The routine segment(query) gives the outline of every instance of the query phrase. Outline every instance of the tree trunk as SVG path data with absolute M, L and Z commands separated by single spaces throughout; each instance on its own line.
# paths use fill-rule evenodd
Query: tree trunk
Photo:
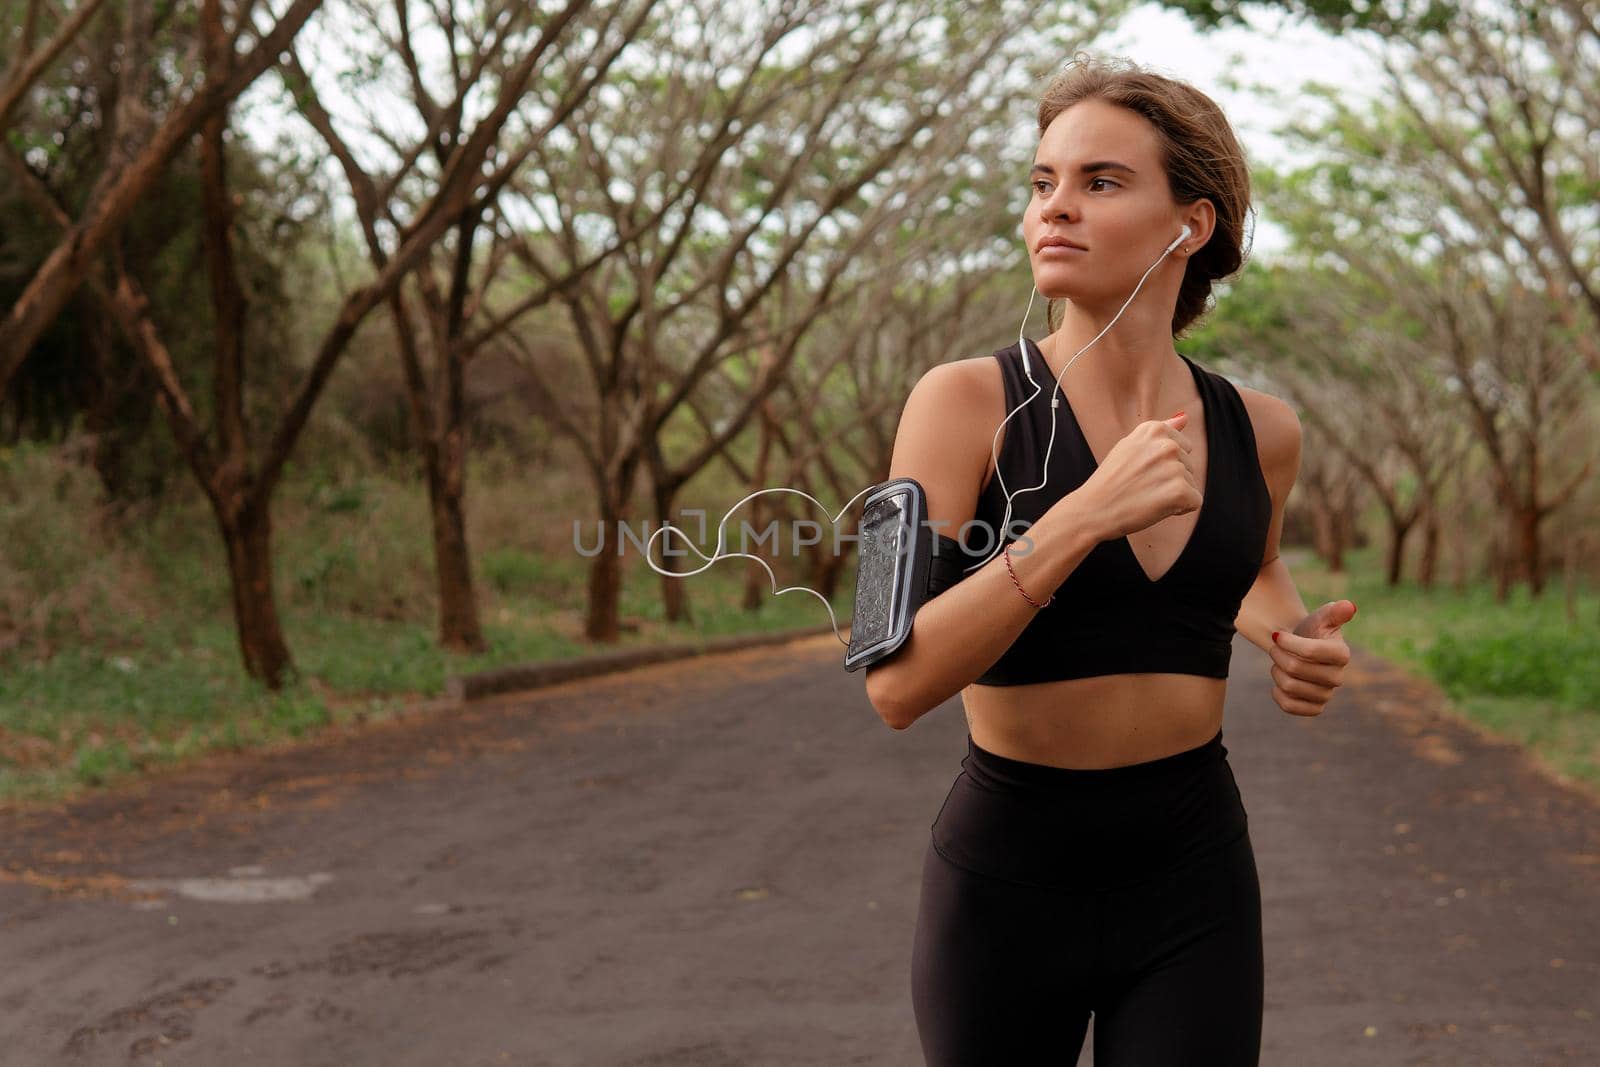
M 585 635 L 591 641 L 614 643 L 619 639 L 620 623 L 621 559 L 619 549 L 620 536 L 618 531 L 620 516 L 610 509 L 603 507 L 598 538 L 599 550 L 592 558 L 590 567 Z M 591 546 L 585 545 L 585 552 Z
M 1415 519 L 1399 519 L 1391 512 L 1388 516 L 1389 532 L 1389 540 L 1386 552 L 1386 582 L 1391 587 L 1398 586 L 1402 578 L 1405 544 Z
M 745 574 L 742 606 L 745 611 L 751 613 L 759 611 L 765 595 L 771 588 L 767 572 L 753 561 L 745 560 Z M 762 505 L 763 497 L 757 496 L 748 503 L 750 519 L 754 530 L 761 531 L 761 523 L 765 510 Z M 756 548 L 749 549 L 754 553 Z
M 1502 519 L 1496 522 L 1490 550 L 1495 585 L 1494 594 L 1497 603 L 1504 603 L 1508 600 L 1511 577 L 1511 566 L 1510 555 L 1507 546 L 1509 540 L 1506 529 L 1506 520 Z
M 1585 533 L 1580 530 L 1570 539 L 1564 567 L 1565 577 L 1565 615 L 1569 623 L 1574 624 L 1578 621 L 1577 606 L 1577 595 L 1578 579 L 1587 541 Z
M 821 539 L 815 544 L 805 544 L 804 584 L 820 594 L 831 603 L 843 568 L 844 557 L 843 552 L 834 552 L 834 535 L 832 529 L 823 529 L 820 534 Z M 813 531 L 811 527 L 802 522 L 798 524 L 808 538 Z M 844 548 L 842 539 L 839 547 Z
M 1313 493 L 1311 500 L 1314 548 L 1331 573 L 1342 573 L 1344 569 L 1343 554 L 1344 548 L 1340 520 L 1335 510 L 1323 493 Z
M 596 470 L 596 496 L 600 517 L 600 532 L 594 539 L 600 546 L 596 553 L 592 544 L 583 544 L 582 551 L 586 556 L 592 553 L 585 634 L 589 640 L 610 643 L 618 641 L 622 628 L 620 613 L 620 598 L 623 576 L 622 553 L 632 535 L 623 531 L 625 513 L 633 503 L 633 486 L 641 456 L 635 454 L 622 459 L 617 470 Z
M 819 559 L 816 576 L 816 589 L 831 604 L 834 598 L 844 566 L 845 554 L 832 552 L 831 538 L 818 547 Z
M 114 335 L 114 322 L 109 315 L 96 315 L 84 323 L 85 340 L 92 354 L 91 370 L 83 384 L 84 393 L 88 398 L 84 408 L 84 428 L 92 440 L 90 460 L 108 496 L 119 509 L 132 489 L 128 482 L 127 455 L 130 443 L 136 439 L 154 408 L 142 366 L 135 355 L 129 368 L 119 357 Z
M 1541 517 L 1536 507 L 1523 505 L 1516 508 L 1511 517 L 1515 534 L 1516 562 L 1519 573 L 1527 579 L 1531 594 L 1535 597 L 1542 595 L 1545 579 L 1540 540 L 1540 528 Z
M 664 616 L 667 622 L 692 622 L 686 578 L 658 574 L 661 587 Z M 656 540 L 660 568 L 675 575 L 684 568 L 679 563 L 692 554 L 683 537 L 664 532 Z M 670 521 L 676 488 L 657 484 L 653 491 L 658 530 Z M 679 530 L 682 535 L 693 536 L 693 531 Z M 696 563 L 704 563 L 695 557 Z
M 479 217 L 475 207 L 463 211 L 457 226 L 456 258 L 445 329 L 437 358 L 442 361 L 443 387 L 442 408 L 438 409 L 442 423 L 438 453 L 441 469 L 438 481 L 440 501 L 434 503 L 435 562 L 440 584 L 440 641 L 444 648 L 460 651 L 482 651 L 488 648 L 482 634 L 472 580 L 464 513 L 467 432 L 465 410 L 466 355 L 457 345 L 463 326 L 463 308 L 473 245 Z
M 442 401 L 436 404 L 425 374 L 403 291 L 397 287 L 388 298 L 407 391 L 408 420 L 428 486 L 436 580 L 439 594 L 438 637 L 441 647 L 458 652 L 475 652 L 487 649 L 478 615 L 464 515 L 465 452 L 464 369 L 461 358 L 448 352 L 439 357 L 447 362 L 441 369 L 445 377 Z
M 763 405 L 762 418 L 758 419 L 759 427 L 758 449 L 751 476 L 750 492 L 766 487 L 774 435 L 770 421 L 771 404 L 770 400 Z M 753 613 L 759 610 L 763 601 L 763 593 L 771 589 L 766 571 L 751 561 L 745 561 L 747 565 L 743 594 L 743 610 Z M 752 526 L 757 531 L 761 530 L 767 496 L 761 495 L 752 498 L 747 505 Z
M 1358 521 L 1356 494 L 1353 488 L 1347 486 L 1345 492 L 1341 495 L 1336 512 L 1339 551 L 1342 553 L 1358 546 Z
M 1418 567 L 1418 584 L 1425 588 L 1431 588 L 1435 584 L 1439 559 L 1439 550 L 1441 531 L 1436 513 L 1430 508 L 1424 520 L 1422 549 Z
M 447 445 L 444 449 L 422 448 L 427 468 L 436 572 L 440 599 L 439 640 L 442 647 L 459 652 L 482 652 L 488 647 L 481 630 L 472 578 L 464 515 L 464 449 Z M 458 429 L 448 436 L 459 441 L 461 435 Z
M 436 482 L 438 487 L 433 506 L 436 564 L 440 585 L 440 641 L 444 647 L 460 651 L 484 651 L 487 647 L 480 625 L 472 579 L 464 513 L 466 441 L 463 361 L 451 352 L 445 352 L 446 394 L 443 416 L 445 424 L 440 448 L 436 453 L 440 467 L 437 479 L 430 475 L 430 489 Z
M 245 504 L 232 519 L 220 510 L 216 514 L 226 547 L 237 632 L 246 670 L 272 690 L 277 691 L 294 671 L 276 608 L 272 576 L 271 532 L 270 513 L 267 507 Z

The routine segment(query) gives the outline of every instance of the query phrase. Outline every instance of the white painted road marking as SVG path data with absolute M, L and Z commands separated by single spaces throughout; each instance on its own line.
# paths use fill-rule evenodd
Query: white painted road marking
M 135 880 L 128 883 L 134 889 L 167 891 L 193 900 L 230 903 L 252 903 L 303 900 L 308 898 L 322 885 L 332 881 L 334 875 L 318 872 L 308 875 L 271 878 L 257 877 L 154 879 Z

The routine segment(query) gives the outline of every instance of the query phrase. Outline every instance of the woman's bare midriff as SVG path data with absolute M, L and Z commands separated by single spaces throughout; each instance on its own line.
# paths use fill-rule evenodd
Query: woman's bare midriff
M 968 685 L 961 693 L 971 737 L 978 746 L 995 754 L 1023 761 L 1073 769 L 1103 769 L 1150 761 L 1204 745 L 1222 726 L 1226 679 L 1180 674 L 1111 674 L 1107 675 L 1013 686 Z

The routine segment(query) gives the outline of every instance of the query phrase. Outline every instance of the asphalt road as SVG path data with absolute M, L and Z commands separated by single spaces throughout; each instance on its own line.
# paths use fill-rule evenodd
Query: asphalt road
M 0 1056 L 3 1064 L 526 1065 L 759 1065 L 920 1065 L 909 993 L 909 959 L 926 834 L 966 749 L 958 700 L 898 733 L 881 726 L 831 635 L 802 642 L 683 661 L 387 723 L 316 744 L 222 760 L 56 812 L 0 812 Z M 1443 714 L 1431 693 L 1358 650 L 1346 687 L 1319 719 L 1288 717 L 1268 699 L 1265 655 L 1238 640 L 1224 735 L 1249 816 L 1263 888 L 1267 960 L 1263 1065 L 1526 1065 L 1600 1063 L 1600 801 L 1554 782 L 1522 754 Z

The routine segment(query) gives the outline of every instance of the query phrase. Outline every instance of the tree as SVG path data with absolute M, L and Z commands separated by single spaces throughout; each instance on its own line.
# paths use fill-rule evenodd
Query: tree
M 1592 442 L 1583 448 L 1583 437 L 1572 433 L 1592 400 L 1580 363 L 1564 344 L 1559 315 L 1546 293 L 1511 282 L 1496 293 L 1485 280 L 1453 269 L 1454 295 L 1439 306 L 1451 342 L 1447 348 L 1477 433 L 1488 455 L 1494 488 L 1508 523 L 1507 540 L 1510 551 L 1505 578 L 1523 577 L 1536 597 L 1542 593 L 1547 577 L 1540 527 L 1551 514 L 1571 501 L 1593 471 L 1596 458 Z M 1563 450 L 1568 457 L 1568 475 L 1562 479 L 1550 470 Z M 1504 597 L 1505 581 L 1496 586 Z
M 1600 147 L 1591 134 L 1600 123 L 1600 6 L 1591 0 L 1569 0 L 1555 4 L 1518 0 L 1500 0 L 1493 4 L 1472 4 L 1400 60 L 1381 55 L 1393 93 L 1432 151 L 1415 155 L 1413 164 L 1445 190 L 1455 212 L 1486 234 L 1497 234 L 1521 252 L 1521 267 L 1536 273 L 1570 335 L 1570 342 L 1591 368 L 1600 372 L 1600 348 L 1593 336 L 1600 319 Z M 1571 298 L 1582 300 L 1587 316 Z
M 454 146 L 436 173 L 420 180 L 423 188 L 407 218 L 393 226 L 393 238 L 373 276 L 344 293 L 334 321 L 321 336 L 309 365 L 264 444 L 253 438 L 244 416 L 243 340 L 248 330 L 247 302 L 234 274 L 231 203 L 220 143 L 223 125 L 210 125 L 202 139 L 207 267 L 216 332 L 212 432 L 200 418 L 153 317 L 143 288 L 123 264 L 113 261 L 114 286 L 90 283 L 157 379 L 162 406 L 175 439 L 211 505 L 226 548 L 238 634 L 246 670 L 272 688 L 281 686 L 292 669 L 273 594 L 270 504 L 284 467 L 331 373 L 365 317 L 388 299 L 474 198 L 505 184 L 505 168 L 483 173 L 484 165 L 546 56 L 565 41 L 569 28 L 591 1 L 574 0 L 547 19 L 506 65 L 492 102 Z M 209 0 L 202 10 L 205 58 L 218 85 L 232 80 L 231 65 L 216 0 Z M 144 39 L 135 28 L 124 41 L 130 57 L 138 58 Z M 133 60 L 124 65 L 125 79 L 145 77 L 146 65 Z M 130 27 L 135 27 L 144 0 L 129 0 Z M 141 93 L 130 84 L 123 97 L 138 100 Z M 543 136 L 547 129 L 533 128 L 530 136 Z
M 1539 523 L 1569 500 L 1592 468 L 1594 456 L 1562 449 L 1593 397 L 1567 323 L 1587 312 L 1570 293 L 1551 292 L 1548 273 L 1534 264 L 1527 247 L 1482 218 L 1475 200 L 1439 177 L 1425 163 L 1438 130 L 1427 132 L 1407 108 L 1378 105 L 1359 115 L 1328 90 L 1335 111 L 1324 120 L 1291 122 L 1289 132 L 1326 158 L 1285 175 L 1262 175 L 1272 211 L 1295 234 L 1294 281 L 1274 304 L 1286 313 L 1254 339 L 1262 363 L 1299 366 L 1301 387 L 1285 386 L 1373 488 L 1390 522 L 1389 575 L 1398 581 L 1405 536 L 1419 520 L 1425 529 L 1424 569 L 1431 575 L 1437 558 L 1438 500 L 1444 478 L 1464 468 L 1460 427 L 1469 428 L 1485 455 L 1497 498 L 1516 536 L 1507 539 L 1510 556 L 1536 593 L 1544 583 Z M 1549 466 L 1559 454 L 1568 467 L 1551 488 Z M 1472 131 L 1454 131 L 1468 143 L 1478 138 Z M 1288 383 L 1294 375 L 1274 371 L 1275 380 Z
M 519 236 L 499 207 L 500 193 L 551 131 L 559 127 L 604 79 L 636 36 L 655 0 L 601 6 L 591 26 L 576 22 L 565 34 L 546 33 L 535 49 L 522 43 L 531 9 L 521 5 L 451 5 L 434 23 L 415 25 L 406 0 L 364 8 L 365 32 L 343 46 L 348 55 L 342 69 L 363 70 L 374 85 L 388 72 L 405 88 L 412 113 L 404 118 L 391 109 L 365 116 L 358 128 L 361 141 L 379 146 L 380 164 L 365 163 L 296 56 L 284 67 L 285 80 L 298 113 L 326 144 L 348 183 L 373 270 L 383 271 L 392 253 L 382 235 L 427 207 L 433 181 L 420 173 L 429 157 L 440 170 L 449 165 L 452 152 L 474 134 L 475 98 L 499 80 L 502 99 L 518 105 L 497 121 L 515 117 L 527 127 L 515 144 L 503 147 L 484 183 L 454 208 L 445 238 L 417 260 L 410 290 L 398 284 L 385 297 L 407 388 L 410 423 L 429 493 L 439 598 L 439 640 L 445 647 L 462 651 L 483 650 L 465 528 L 466 441 L 464 383 L 470 359 L 505 327 L 590 271 L 605 253 L 569 265 L 565 275 L 548 279 L 513 313 L 474 328 L 475 320 L 491 317 L 487 297 Z M 541 62 L 537 82 L 548 91 L 527 102 L 518 98 L 534 67 L 527 59 L 514 66 L 519 50 Z M 418 56 L 429 53 L 424 44 L 450 58 L 441 72 L 428 68 Z M 569 38 L 573 44 L 542 58 L 550 42 Z M 572 18 L 589 6 L 586 0 L 567 9 Z M 424 131 L 407 139 L 408 128 Z
M 45 14 L 41 0 L 25 0 L 23 15 L 17 30 L 10 63 L 0 75 L 0 134 L 8 130 L 12 115 L 27 94 L 41 79 L 63 52 L 78 36 L 102 5 L 102 0 L 81 0 L 66 17 L 59 18 L 53 34 L 35 49 L 36 35 L 40 31 L 41 17 Z
M 594 484 L 603 539 L 591 563 L 587 633 L 595 640 L 614 640 L 621 578 L 619 540 L 637 475 L 648 467 L 656 438 L 719 364 L 761 351 L 751 324 L 793 271 L 801 278 L 789 292 L 826 299 L 837 258 L 894 212 L 901 162 L 917 158 L 924 170 L 942 161 L 939 132 L 992 111 L 1029 10 L 1009 2 L 928 12 L 896 5 L 861 8 L 820 0 L 803 9 L 778 2 L 769 14 L 732 25 L 719 7 L 677 22 L 704 29 L 661 44 L 654 62 L 619 72 L 614 94 L 596 94 L 570 142 L 553 140 L 538 156 L 537 181 L 520 191 L 551 239 L 527 250 L 526 264 L 541 278 L 553 278 L 605 235 L 631 229 L 631 220 L 665 202 L 675 205 L 663 222 L 560 297 L 593 388 L 585 404 L 563 397 L 558 427 L 577 444 Z M 657 466 L 657 483 L 673 491 L 743 427 L 778 383 L 797 346 L 773 337 L 766 372 L 749 384 L 740 409 L 686 463 Z M 627 108 L 627 99 L 659 100 L 654 108 Z M 934 155 L 915 156 L 930 136 Z M 657 495 L 656 511 L 671 507 L 666 496 Z
M 1338 513 L 1335 496 L 1345 495 L 1336 474 L 1346 469 L 1368 485 L 1383 511 L 1388 533 L 1384 572 L 1390 586 L 1402 581 L 1407 539 L 1419 526 L 1425 535 L 1422 570 L 1432 581 L 1438 553 L 1440 499 L 1448 479 L 1457 471 L 1472 440 L 1447 387 L 1452 371 L 1440 351 L 1440 337 L 1427 328 L 1428 308 L 1414 305 L 1410 297 L 1434 291 L 1438 283 L 1404 258 L 1385 256 L 1383 250 L 1360 247 L 1380 235 L 1348 234 L 1340 242 L 1342 257 L 1357 267 L 1341 271 L 1309 264 L 1272 268 L 1252 266 L 1230 292 L 1229 309 L 1242 305 L 1255 309 L 1258 318 L 1246 328 L 1228 327 L 1221 347 L 1269 375 L 1277 391 L 1298 409 L 1313 448 L 1337 451 L 1340 471 L 1329 473 L 1320 489 L 1328 499 L 1312 501 L 1320 539 L 1331 547 L 1339 539 L 1329 525 Z M 1323 212 L 1326 201 L 1290 202 L 1292 194 L 1267 175 L 1275 216 L 1310 246 L 1319 247 L 1332 236 L 1314 228 L 1336 222 Z M 1259 311 L 1266 306 L 1287 311 L 1274 325 L 1259 322 Z M 1389 294 L 1402 287 L 1409 298 L 1397 301 Z
M 87 206 L 34 275 L 27 287 L 0 321 L 0 392 L 4 391 L 39 335 L 50 325 L 127 218 L 177 154 L 209 119 L 231 102 L 269 68 L 319 6 L 322 0 L 293 0 L 283 14 L 262 31 L 243 18 L 229 32 L 230 59 L 226 78 L 204 79 L 153 129 L 139 119 L 120 124 L 129 136 L 116 142 L 115 152 L 89 196 Z M 145 0 L 128 0 L 135 13 L 148 6 Z M 137 107 L 137 98 L 126 98 L 127 107 Z M 246 42 L 252 46 L 241 55 L 237 49 Z

